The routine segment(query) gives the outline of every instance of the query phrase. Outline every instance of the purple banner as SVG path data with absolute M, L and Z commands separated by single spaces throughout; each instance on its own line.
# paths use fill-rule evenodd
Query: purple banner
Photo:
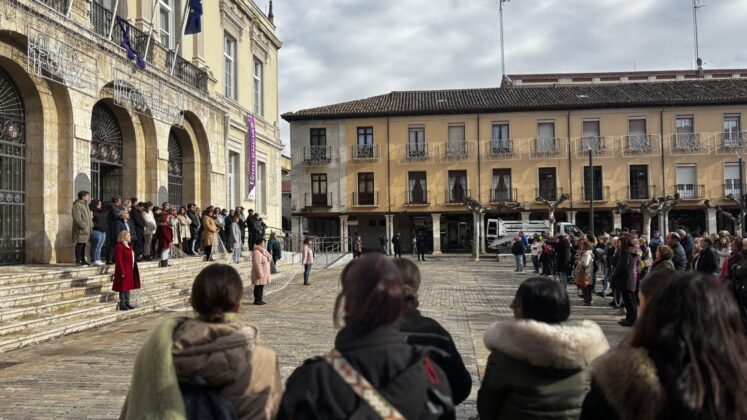
M 257 170 L 256 167 L 256 137 L 255 118 L 251 114 L 247 116 L 247 171 L 247 195 L 251 197 L 256 185 Z

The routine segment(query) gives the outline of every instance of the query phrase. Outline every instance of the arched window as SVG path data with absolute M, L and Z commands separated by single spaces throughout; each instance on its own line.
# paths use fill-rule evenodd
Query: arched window
M 123 144 L 122 133 L 118 122 L 110 107 L 100 102 L 93 107 L 91 123 L 92 136 L 91 149 L 91 165 L 92 197 L 107 202 L 113 196 L 122 194 L 122 182 Z
M 169 135 L 168 144 L 169 155 L 168 162 L 168 187 L 169 203 L 179 206 L 184 204 L 182 201 L 183 165 L 183 154 L 181 146 L 176 135 L 172 129 Z
M 21 95 L 9 76 L 0 68 L 0 265 L 7 264 L 20 264 L 25 262 L 25 204 L 26 200 L 25 177 L 25 157 L 26 153 L 25 132 L 25 113 Z

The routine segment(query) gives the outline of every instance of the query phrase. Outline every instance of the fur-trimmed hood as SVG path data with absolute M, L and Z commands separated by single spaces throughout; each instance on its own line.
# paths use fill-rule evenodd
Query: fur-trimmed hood
M 495 322 L 487 329 L 484 336 L 484 344 L 489 350 L 502 352 L 511 357 L 537 367 L 547 367 L 557 369 L 583 369 L 609 349 L 608 341 L 598 324 L 589 320 L 577 321 L 570 321 L 559 324 L 551 324 L 529 320 L 507 320 Z
M 665 391 L 658 377 L 656 366 L 645 349 L 637 348 L 620 348 L 610 351 L 592 363 L 592 373 L 594 380 L 601 390 L 607 402 L 617 415 L 620 420 L 653 419 L 661 418 L 666 406 L 666 398 Z

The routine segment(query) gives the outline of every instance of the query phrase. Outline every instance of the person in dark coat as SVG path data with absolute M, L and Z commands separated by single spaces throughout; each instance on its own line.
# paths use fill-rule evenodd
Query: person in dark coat
M 680 242 L 680 237 L 678 233 L 672 232 L 667 237 L 667 243 L 672 249 L 674 254 L 672 260 L 676 271 L 685 271 L 687 268 L 688 261 L 685 250 Z
M 455 415 L 448 381 L 442 369 L 428 357 L 425 349 L 409 344 L 398 328 L 398 323 L 403 315 L 405 307 L 404 285 L 399 271 L 392 261 L 377 253 L 369 253 L 348 263 L 341 274 L 341 290 L 333 311 L 336 326 L 344 322 L 344 326 L 337 334 L 333 350 L 326 358 L 318 357 L 307 360 L 291 374 L 287 381 L 277 420 L 334 419 L 374 419 L 383 417 L 380 410 L 361 399 L 350 385 L 333 366 L 348 365 L 349 369 L 342 368 L 348 380 L 359 382 L 359 377 L 364 377 L 377 392 L 404 418 L 411 420 L 426 418 L 453 419 Z
M 613 289 L 621 293 L 625 307 L 626 314 L 626 318 L 619 323 L 624 326 L 632 326 L 635 322 L 637 318 L 637 301 L 635 297 L 635 291 L 637 287 L 638 263 L 640 260 L 640 252 L 632 246 L 629 236 L 625 235 L 618 240 L 618 259 L 610 277 L 610 282 Z
M 136 259 L 133 250 L 130 245 L 130 232 L 123 230 L 118 235 L 114 253 L 115 257 L 115 271 L 113 281 L 112 290 L 119 293 L 119 299 L 118 310 L 125 310 L 134 309 L 135 307 L 130 300 L 130 294 L 131 290 L 140 288 L 140 277 Z
M 567 288 L 569 273 L 572 268 L 571 260 L 572 256 L 572 246 L 566 234 L 560 234 L 557 243 L 554 248 L 556 260 L 556 270 L 560 276 L 561 282 L 565 288 Z
M 122 204 L 122 200 L 120 196 L 113 196 L 110 203 L 106 207 L 107 218 L 109 226 L 109 230 L 104 247 L 105 255 L 107 259 L 107 264 L 114 264 L 114 249 L 119 231 L 117 229 L 118 222 L 120 219 L 120 214 L 123 209 Z
M 695 271 L 710 275 L 718 275 L 719 269 L 719 257 L 712 245 L 712 239 L 709 237 L 704 237 L 700 239 L 701 249 L 697 263 L 694 269 Z
M 267 249 L 270 253 L 272 257 L 273 264 L 276 264 L 278 260 L 282 259 L 282 249 L 279 241 L 277 240 L 275 231 L 269 234 L 269 239 L 267 243 Z
M 416 236 L 416 246 L 418 257 L 418 261 L 422 261 L 420 260 L 425 261 L 426 261 L 425 257 L 426 245 L 425 240 L 425 236 L 422 231 L 419 231 Z
M 415 263 L 407 259 L 398 258 L 393 261 L 398 268 L 403 278 L 405 298 L 405 313 L 400 324 L 400 330 L 406 335 L 408 344 L 434 347 L 443 351 L 431 354 L 433 359 L 446 373 L 452 392 L 454 404 L 458 405 L 468 397 L 472 388 L 472 378 L 466 367 L 450 333 L 434 319 L 422 315 L 417 309 L 419 305 L 418 292 L 421 282 L 420 271 Z
M 691 266 L 693 255 L 694 240 L 692 235 L 684 230 L 680 228 L 677 232 L 680 238 L 680 243 L 682 246 L 685 254 L 686 260 L 687 258 L 688 270 Z
M 114 234 L 116 239 L 120 233 L 125 230 L 129 232 L 131 236 L 130 245 L 132 245 L 132 243 L 135 239 L 137 235 L 133 221 L 130 218 L 130 212 L 126 209 L 122 209 L 119 213 L 121 218 L 115 223 Z
M 190 220 L 190 237 L 187 241 L 186 253 L 189 255 L 197 255 L 198 232 L 199 232 L 201 224 L 201 219 L 200 215 L 196 211 L 196 207 L 194 203 L 189 203 L 187 207 L 187 215 Z
M 136 235 L 136 239 L 133 240 L 133 245 L 138 261 L 142 261 L 144 249 L 145 219 L 142 213 L 144 207 L 144 203 L 138 202 L 136 198 L 132 198 L 132 206 L 130 210 L 131 216 L 135 229 Z
M 398 232 L 393 236 L 391 241 L 393 246 L 394 252 L 394 257 L 397 258 L 401 258 L 401 237 L 399 232 Z
M 582 405 L 580 420 L 616 419 L 623 420 L 654 419 L 747 419 L 747 400 L 744 395 L 747 384 L 747 365 L 744 361 L 744 350 L 747 346 L 747 338 L 741 324 L 736 306 L 727 289 L 718 284 L 711 277 L 699 274 L 679 272 L 673 275 L 660 275 L 655 282 L 644 282 L 641 287 L 642 305 L 641 318 L 620 347 L 610 351 L 593 362 L 591 388 Z
M 511 252 L 514 256 L 515 262 L 515 272 L 523 272 L 524 262 L 525 248 L 523 245 L 521 238 L 517 236 L 515 237 L 511 248 Z
M 501 419 L 577 419 L 590 384 L 589 365 L 609 349 L 608 341 L 599 325 L 590 320 L 570 321 L 570 302 L 567 293 L 560 283 L 545 277 L 535 277 L 526 280 L 521 284 L 511 305 L 515 320 L 499 320 L 489 327 L 484 336 L 484 343 L 490 353 L 477 400 L 477 406 L 480 419 L 486 420 Z

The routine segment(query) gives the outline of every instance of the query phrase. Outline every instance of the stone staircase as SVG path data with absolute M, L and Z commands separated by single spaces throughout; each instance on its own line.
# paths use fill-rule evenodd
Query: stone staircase
M 0 353 L 6 352 L 62 336 L 158 311 L 175 312 L 183 314 L 191 314 L 188 300 L 193 280 L 201 269 L 212 262 L 204 262 L 201 257 L 188 257 L 170 260 L 170 267 L 158 267 L 158 261 L 138 263 L 143 288 L 133 293 L 137 309 L 126 311 L 116 311 L 117 294 L 111 290 L 111 278 L 115 266 L 87 267 L 78 267 L 70 265 L 34 265 L 3 268 L 0 273 Z M 300 265 L 291 263 L 292 259 L 278 261 L 278 274 L 273 275 L 273 284 L 270 289 L 287 284 L 300 269 Z M 241 264 L 234 264 L 227 255 L 215 262 L 229 263 L 239 270 L 245 286 L 245 299 L 251 299 L 251 286 L 250 279 L 251 261 L 248 253 L 244 253 Z

